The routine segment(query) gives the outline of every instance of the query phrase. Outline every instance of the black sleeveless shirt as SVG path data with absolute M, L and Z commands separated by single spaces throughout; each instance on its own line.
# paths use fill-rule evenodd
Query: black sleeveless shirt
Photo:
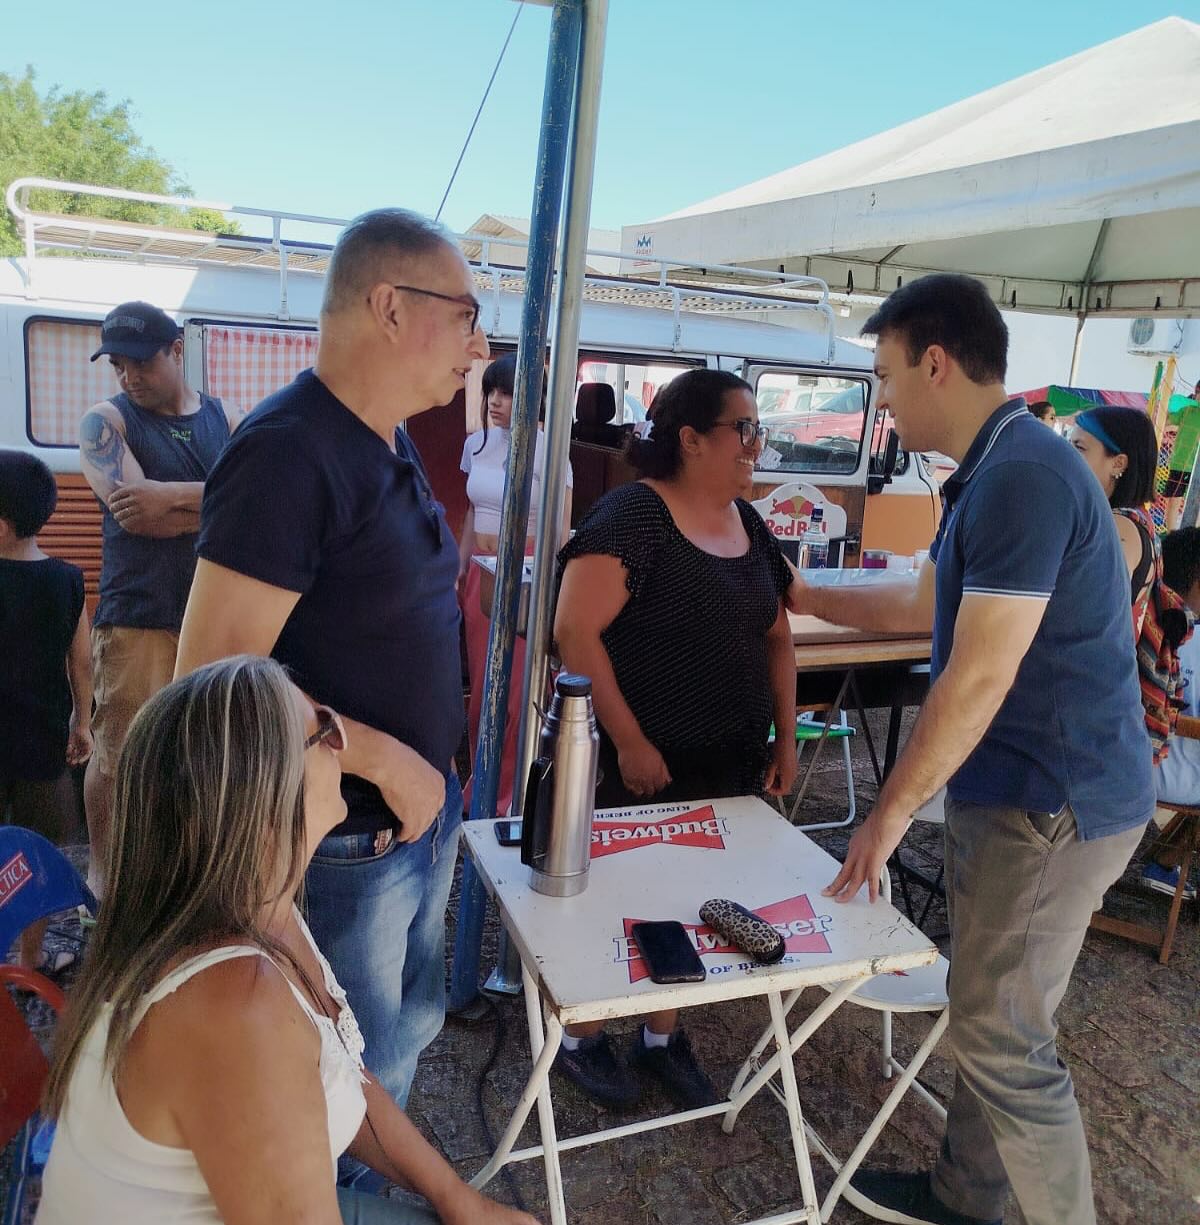
M 195 568 L 197 533 L 157 539 L 125 532 L 102 502 L 102 563 L 96 625 L 179 630 Z M 169 482 L 204 482 L 230 435 L 228 423 L 220 400 L 201 394 L 198 412 L 179 417 L 163 415 L 141 409 L 122 393 L 110 399 L 123 418 L 127 446 L 149 480 Z
M 751 544 L 741 557 L 718 557 L 697 547 L 678 529 L 665 502 L 649 485 L 637 482 L 610 491 L 597 502 L 559 556 L 560 571 L 573 558 L 591 554 L 615 555 L 627 569 L 628 602 L 601 635 L 620 689 L 645 736 L 658 748 L 675 778 L 679 797 L 693 798 L 683 773 L 704 771 L 703 793 L 712 796 L 757 792 L 766 763 L 773 706 L 766 635 L 778 616 L 780 600 L 792 577 L 778 544 L 755 509 L 742 499 L 736 503 Z M 611 767 L 614 760 L 602 730 L 602 759 Z
M 64 770 L 72 701 L 66 662 L 84 603 L 84 577 L 78 568 L 54 557 L 32 562 L 0 559 L 0 640 L 4 645 L 0 675 L 0 784 L 16 781 L 50 781 Z

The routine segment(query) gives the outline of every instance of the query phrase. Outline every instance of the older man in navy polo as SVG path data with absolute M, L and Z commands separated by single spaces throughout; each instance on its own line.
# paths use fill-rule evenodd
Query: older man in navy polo
M 205 490 L 196 568 L 179 649 L 179 673 L 238 652 L 273 655 L 314 700 L 337 709 L 348 727 L 348 747 L 341 755 L 346 819 L 318 844 L 305 880 L 309 925 L 344 988 L 366 1039 L 366 1064 L 401 1106 L 407 1098 L 419 1053 L 437 1034 L 444 1018 L 443 930 L 463 807 L 452 760 L 464 728 L 456 596 L 457 549 L 413 443 L 401 427 L 408 418 L 454 399 L 473 365 L 489 356 L 469 265 L 440 227 L 406 210 L 381 208 L 349 223 L 335 246 L 325 287 L 316 365 L 261 403 L 225 450 Z M 344 1182 L 361 1176 L 358 1167 L 342 1169 Z
M 959 1072 L 939 1158 L 932 1173 L 858 1172 L 846 1196 L 879 1219 L 942 1225 L 999 1225 L 1011 1186 L 1027 1225 L 1095 1225 L 1087 1146 L 1069 1072 L 1057 1056 L 1055 1018 L 1093 911 L 1134 852 L 1154 806 L 1150 750 L 1144 729 L 1129 616 L 1129 582 L 1113 520 L 1098 484 L 1070 446 L 1004 392 L 1008 331 L 982 284 L 967 277 L 936 274 L 892 293 L 863 329 L 878 337 L 879 406 L 893 413 L 902 445 L 910 451 L 939 450 L 960 462 L 944 487 L 944 516 L 923 571 L 904 587 L 810 590 L 798 576 L 788 600 L 793 610 L 868 629 L 933 632 L 932 689 L 911 736 L 874 809 L 852 838 L 844 867 L 825 893 L 847 901 L 866 883 L 874 900 L 879 876 L 919 805 L 946 784 L 945 875 L 951 926 L 949 1038 Z

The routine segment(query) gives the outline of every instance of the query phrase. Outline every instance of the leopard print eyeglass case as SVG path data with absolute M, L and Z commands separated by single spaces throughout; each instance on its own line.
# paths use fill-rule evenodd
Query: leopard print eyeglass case
M 761 964 L 773 964 L 781 960 L 785 953 L 785 940 L 770 923 L 738 903 L 727 899 L 709 899 L 699 910 L 700 919 L 725 939 Z

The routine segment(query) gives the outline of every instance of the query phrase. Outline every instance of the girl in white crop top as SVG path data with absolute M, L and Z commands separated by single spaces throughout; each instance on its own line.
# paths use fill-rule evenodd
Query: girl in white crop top
M 352 1009 L 292 901 L 316 844 L 344 816 L 339 758 L 347 737 L 339 716 L 310 702 L 271 660 L 242 656 L 207 666 L 160 691 L 134 719 L 118 769 L 109 891 L 78 983 L 59 1028 L 47 1099 L 57 1125 L 36 1225 L 200 1225 L 302 1222 L 306 1225 L 412 1225 L 432 1222 L 534 1225 L 533 1218 L 490 1201 L 463 1183 L 364 1067 L 363 1043 Z M 344 1151 L 427 1197 L 429 1210 L 335 1188 L 337 1159 Z
M 459 592 L 464 617 L 471 690 L 468 712 L 469 744 L 476 746 L 482 709 L 482 680 L 486 667 L 489 620 L 480 607 L 481 569 L 471 563 L 472 556 L 495 556 L 498 549 L 501 510 L 511 444 L 511 424 L 516 353 L 499 358 L 485 370 L 482 383 L 484 428 L 471 434 L 465 441 L 460 468 L 467 476 L 466 488 L 469 504 L 460 538 Z M 516 638 L 501 773 L 496 809 L 498 816 L 509 812 L 514 782 L 516 740 L 522 715 L 520 679 L 524 670 L 525 638 Z M 545 450 L 544 433 L 537 429 L 525 555 L 534 551 L 537 511 L 541 498 Z M 569 464 L 566 473 L 565 508 L 559 546 L 567 540 L 571 516 L 572 474 Z M 469 806 L 472 787 L 469 781 L 464 791 L 464 803 Z

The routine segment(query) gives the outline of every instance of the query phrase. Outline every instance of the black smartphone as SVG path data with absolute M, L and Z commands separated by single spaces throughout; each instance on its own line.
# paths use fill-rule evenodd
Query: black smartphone
M 501 846 L 513 846 L 520 845 L 522 838 L 522 828 L 523 824 L 521 820 L 500 820 L 495 823 L 494 828 L 497 840 Z
M 635 923 L 631 929 L 632 936 L 650 972 L 650 977 L 657 983 L 668 984 L 705 981 L 706 971 L 694 946 L 682 924 L 676 920 Z

